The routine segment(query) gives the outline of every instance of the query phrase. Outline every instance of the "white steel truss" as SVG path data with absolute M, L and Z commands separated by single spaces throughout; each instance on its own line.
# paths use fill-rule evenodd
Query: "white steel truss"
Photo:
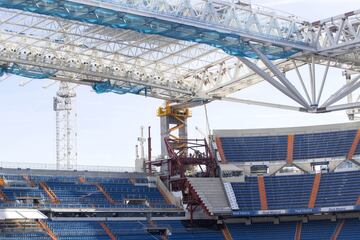
M 334 67 L 353 72 L 360 72 L 360 11 L 355 11 L 313 23 L 307 22 L 299 18 L 260 7 L 255 7 L 244 1 L 220 1 L 216 0 L 200 1 L 179 0 L 173 1 L 158 0 L 106 1 L 79 0 L 74 2 L 158 19 L 172 23 L 180 22 L 188 26 L 226 33 L 231 32 L 240 36 L 243 43 L 255 53 L 254 58 L 232 56 L 218 48 L 209 45 L 152 34 L 148 34 L 120 28 L 112 28 L 99 24 L 95 24 L 7 8 L 0 8 L 0 65 L 7 69 L 15 66 L 24 72 L 41 71 L 53 80 L 93 86 L 100 83 L 109 82 L 112 87 L 123 88 L 144 87 L 137 94 L 167 100 L 181 104 L 200 104 L 219 99 L 260 104 L 256 101 L 229 98 L 229 95 L 264 80 L 295 101 L 298 105 L 287 108 L 316 113 L 358 107 L 357 101 L 342 107 L 334 104 L 355 90 L 359 86 L 356 81 L 340 89 L 334 90 L 334 96 L 323 100 L 322 90 L 326 80 L 326 73 L 320 81 L 320 91 L 316 92 L 316 82 L 313 77 L 318 64 L 325 66 L 327 70 Z M 298 67 L 309 65 L 311 89 L 296 89 L 284 73 L 294 69 L 298 73 Z M 262 47 L 274 46 L 285 51 L 295 49 L 298 53 L 283 59 L 271 60 L 262 51 Z M 303 77 L 298 74 L 300 81 L 304 81 Z M 24 1 L 18 0 L 19 4 Z

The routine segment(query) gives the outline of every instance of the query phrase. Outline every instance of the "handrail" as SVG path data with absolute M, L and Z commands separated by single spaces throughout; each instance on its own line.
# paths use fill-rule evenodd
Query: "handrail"
M 61 168 L 59 169 L 56 164 L 41 163 L 37 163 L 15 162 L 1 162 L 0 160 L 0 167 L 4 168 L 15 169 L 21 169 L 42 170 L 50 170 L 71 171 L 75 171 L 73 170 L 82 171 L 86 171 L 107 172 L 135 172 L 135 168 L 133 167 L 127 167 L 111 166 L 107 166 L 85 165 L 79 165 L 75 166 L 71 169 Z

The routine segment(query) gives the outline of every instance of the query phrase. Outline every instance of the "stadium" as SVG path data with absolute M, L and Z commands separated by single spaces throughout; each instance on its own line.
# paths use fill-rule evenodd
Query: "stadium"
M 360 9 L 314 22 L 309 22 L 299 17 L 244 1 L 210 0 L 111 0 L 107 1 L 87 0 L 70 1 L 38 0 L 0 0 L 0 82 L 11 76 L 23 77 L 25 86 L 34 79 L 50 81 L 50 85 L 60 85 L 52 104 L 56 115 L 56 166 L 8 163 L 0 162 L 0 240 L 49 239 L 53 240 L 216 239 L 234 240 L 241 239 L 285 239 L 305 240 L 318 239 L 345 240 L 360 239 L 360 123 L 358 119 L 360 103 L 357 91 L 360 87 Z M 154 156 L 153 134 L 149 126 L 146 139 L 143 126 L 136 148 L 135 169 L 82 166 L 77 164 L 75 93 L 75 86 L 85 86 L 98 94 L 110 93 L 116 95 L 132 94 L 166 102 L 156 110 L 160 122 L 160 156 Z M 206 106 L 218 101 L 229 102 L 298 112 L 304 114 L 322 115 L 340 112 L 348 117 L 348 122 L 332 124 L 328 121 L 321 125 L 271 128 L 237 129 L 210 129 Z M 238 97 L 237 93 L 264 82 L 288 100 L 277 103 L 261 99 L 251 100 Z M 188 121 L 195 107 L 205 107 L 208 132 L 201 138 L 191 138 Z M 340 70 L 345 80 L 340 84 L 329 81 L 329 74 Z M 107 151 L 100 148 L 96 147 L 96 151 Z

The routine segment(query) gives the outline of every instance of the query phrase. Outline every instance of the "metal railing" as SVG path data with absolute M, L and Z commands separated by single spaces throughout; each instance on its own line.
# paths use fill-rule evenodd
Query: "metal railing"
M 21 169 L 43 170 L 52 170 L 73 171 L 86 171 L 107 172 L 134 172 L 136 168 L 132 167 L 109 166 L 82 165 L 79 165 L 75 166 L 71 169 L 63 168 L 57 168 L 56 164 L 39 163 L 11 162 L 0 162 L 0 168 Z

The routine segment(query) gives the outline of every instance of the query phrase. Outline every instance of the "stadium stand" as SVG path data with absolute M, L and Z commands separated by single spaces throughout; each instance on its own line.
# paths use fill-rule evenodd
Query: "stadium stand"
M 322 174 L 320 182 L 319 190 L 317 200 L 315 205 L 316 207 L 337 206 L 355 205 L 357 199 L 360 194 L 360 171 L 353 171 L 351 172 L 342 172 L 336 173 Z
M 260 195 L 258 189 L 257 177 L 245 177 L 245 182 L 241 183 L 231 183 L 232 187 L 233 188 L 239 209 L 246 210 L 258 210 L 261 208 L 260 199 Z
M 169 239 L 180 240 L 192 239 L 207 240 L 211 240 L 224 239 L 224 237 L 221 232 L 219 228 L 217 228 L 214 224 L 200 225 L 196 224 L 192 226 L 189 226 L 189 222 L 173 221 L 157 221 L 158 226 L 164 226 L 170 230 L 171 234 L 168 238 Z
M 294 146 L 294 160 L 303 159 L 322 158 L 331 157 L 346 156 L 351 146 L 356 134 L 356 130 L 347 130 L 349 131 L 328 132 L 308 134 L 301 134 L 295 135 Z
M 301 240 L 326 239 L 350 240 L 357 239 L 360 233 L 360 220 L 355 218 L 350 218 L 336 221 L 324 220 L 320 220 L 310 221 L 306 223 L 298 222 L 281 222 L 277 224 L 267 222 L 265 223 L 255 223 L 248 225 L 241 223 L 227 223 L 226 225 L 232 236 L 233 240 L 249 240 L 258 239 L 267 240 L 278 239 L 282 240 L 296 239 L 296 229 L 298 224 L 300 224 L 299 236 Z M 343 226 L 340 229 L 339 226 Z
M 10 175 L 2 175 L 1 177 L 6 182 L 0 189 L 3 195 L 6 196 L 6 203 L 11 204 L 32 204 L 40 206 L 52 204 L 64 207 L 79 206 L 102 207 L 106 208 L 110 207 L 129 208 L 176 208 L 174 205 L 166 203 L 165 199 L 157 188 L 155 184 L 150 182 L 145 178 L 134 179 L 132 183 L 130 178 L 89 178 L 82 182 L 79 177 L 51 176 L 44 176 L 34 175 L 28 176 L 34 187 L 29 187 L 27 182 L 22 176 Z M 109 201 L 102 191 L 96 186 L 101 186 L 114 202 Z M 130 204 L 128 201 L 132 201 Z
M 105 222 L 89 221 L 52 221 L 48 220 L 45 223 L 53 233 L 55 238 L 61 240 L 102 240 L 115 238 L 128 240 L 143 239 L 163 239 L 166 233 L 167 235 L 166 239 L 174 239 L 178 240 L 191 239 L 201 239 L 206 240 L 225 239 L 221 229 L 221 225 L 217 226 L 213 221 L 198 221 L 192 225 L 187 221 L 169 220 L 171 221 L 109 221 Z M 360 233 L 360 220 L 357 218 L 349 218 L 335 221 L 325 220 L 315 220 L 304 223 L 296 221 L 282 222 L 276 224 L 269 222 L 246 224 L 240 222 L 236 223 L 232 222 L 225 225 L 229 232 L 233 240 L 261 239 L 265 240 L 270 239 L 282 239 L 286 240 L 295 238 L 298 233 L 301 240 L 323 239 L 356 240 Z M 36 221 L 9 221 L 6 223 L 0 223 L 1 228 L 0 233 L 0 239 L 14 240 L 17 239 L 38 239 L 40 240 L 51 239 Z M 104 225 L 109 229 L 112 235 L 106 232 L 103 226 Z M 298 225 L 302 227 L 297 231 Z
M 281 176 L 264 176 L 265 187 L 268 209 L 272 210 L 279 209 L 296 209 L 318 207 L 351 206 L 355 206 L 360 192 L 360 176 L 359 171 L 350 171 L 349 172 L 327 173 L 321 174 L 319 187 L 317 192 L 317 196 L 314 200 L 315 206 L 309 206 L 309 203 L 313 188 L 313 184 L 315 179 L 314 174 L 308 174 Z M 261 206 L 261 200 L 258 185 L 258 177 L 246 177 L 244 182 L 237 182 L 231 183 L 240 210 L 264 210 Z
M 234 131 L 219 130 L 215 130 L 215 134 L 218 147 L 221 151 L 222 158 L 225 158 L 225 162 L 246 162 L 269 161 L 294 161 L 310 159 L 343 157 L 344 158 L 360 154 L 360 148 L 357 148 L 359 141 L 358 126 L 353 124 L 333 125 L 319 127 L 305 128 L 274 129 Z M 289 152 L 290 149 L 291 156 L 288 156 Z M 293 147 L 288 148 L 289 144 Z
M 287 151 L 287 136 L 261 136 L 259 137 L 225 137 L 221 138 L 222 148 L 224 152 L 225 157 L 228 162 L 234 162 L 241 161 L 239 162 L 256 161 L 277 161 L 285 160 Z
M 247 160 L 251 166 L 258 165 L 260 161 L 267 161 L 274 166 L 279 163 L 273 161 L 283 161 L 282 166 L 297 164 L 303 160 L 313 163 L 327 161 L 332 161 L 332 157 L 341 159 L 332 165 L 338 165 L 347 159 L 354 162 L 358 161 L 360 133 L 354 125 L 346 125 L 345 127 L 339 126 L 333 130 L 323 126 L 318 131 L 298 129 L 293 132 L 276 131 L 259 134 L 253 133 L 221 133 L 215 138 L 221 158 L 226 158 L 229 164 L 219 164 L 220 177 L 192 176 L 181 180 L 185 187 L 182 199 L 168 189 L 159 177 L 149 177 L 142 173 L 112 173 L 18 169 L 0 169 L 0 240 L 50 239 L 55 240 L 109 240 L 194 239 L 204 240 L 221 239 L 229 240 L 246 239 L 284 239 L 307 240 L 316 239 L 349 240 L 360 239 L 360 171 L 352 166 L 334 171 L 314 171 L 286 172 L 274 171 L 272 175 L 265 172 L 245 172 Z M 190 213 L 189 205 L 196 210 Z M 188 205 L 181 203 L 186 198 Z
M 30 239 L 45 240 L 49 240 L 51 239 L 48 235 L 39 225 L 36 221 L 32 220 L 20 221 L 8 220 L 4 222 L 0 221 L 0 239 L 3 240 L 25 240 Z
M 242 223 L 238 223 L 226 224 L 234 240 L 238 239 L 245 240 L 250 240 L 257 239 L 268 240 L 275 239 L 272 237 L 276 236 L 276 239 L 282 240 L 286 240 L 293 239 L 295 235 L 296 224 L 289 222 L 289 223 L 285 222 L 280 224 L 266 223 L 246 225 Z

